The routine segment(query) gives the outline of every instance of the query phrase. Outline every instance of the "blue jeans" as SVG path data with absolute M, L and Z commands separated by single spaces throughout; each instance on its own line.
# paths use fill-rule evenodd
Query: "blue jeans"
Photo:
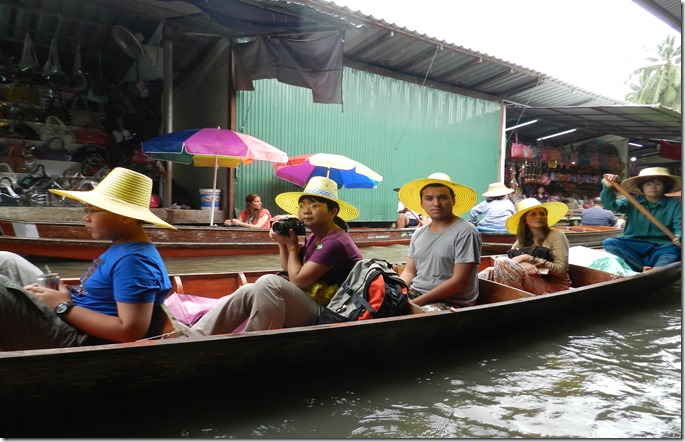
M 661 245 L 649 241 L 627 238 L 609 238 L 603 241 L 603 246 L 606 251 L 623 259 L 629 265 L 631 269 L 637 272 L 642 272 L 645 266 L 654 267 L 664 266 L 671 263 L 681 261 L 681 248 L 673 244 Z

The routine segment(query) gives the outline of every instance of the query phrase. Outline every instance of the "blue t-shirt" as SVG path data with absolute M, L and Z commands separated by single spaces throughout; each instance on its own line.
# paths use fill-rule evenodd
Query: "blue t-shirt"
M 128 303 L 153 303 L 157 305 L 162 303 L 171 289 L 171 283 L 162 259 L 153 243 L 146 242 L 129 242 L 112 246 L 99 257 L 81 278 L 81 285 L 72 290 L 72 297 L 74 304 L 97 312 L 114 316 L 118 316 L 117 302 Z

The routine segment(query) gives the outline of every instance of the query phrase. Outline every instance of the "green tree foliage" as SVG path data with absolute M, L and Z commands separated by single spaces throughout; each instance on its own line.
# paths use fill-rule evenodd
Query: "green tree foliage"
M 676 46 L 675 36 L 670 35 L 662 43 L 657 46 L 658 58 L 648 58 L 650 65 L 638 69 L 634 71 L 628 84 L 632 91 L 626 95 L 625 100 L 640 104 L 658 104 L 681 112 L 681 45 Z

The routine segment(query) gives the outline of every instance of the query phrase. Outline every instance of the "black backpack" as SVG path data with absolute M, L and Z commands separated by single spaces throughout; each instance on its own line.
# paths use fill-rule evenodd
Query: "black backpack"
M 392 268 L 391 264 L 384 260 L 372 258 L 358 261 L 324 310 L 315 321 L 314 324 L 326 324 L 402 315 L 408 313 L 407 285 Z

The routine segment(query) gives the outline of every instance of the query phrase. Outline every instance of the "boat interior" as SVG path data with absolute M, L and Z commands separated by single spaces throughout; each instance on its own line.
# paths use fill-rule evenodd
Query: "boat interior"
M 172 282 L 172 293 L 187 294 L 211 298 L 219 298 L 231 293 L 243 285 L 256 281 L 262 275 L 274 273 L 272 270 L 246 272 L 204 273 L 180 274 L 170 275 Z M 533 294 L 491 281 L 479 280 L 479 296 L 477 305 L 483 305 L 534 297 Z M 574 288 L 613 280 L 615 276 L 605 272 L 582 266 L 569 265 L 569 274 Z M 171 313 L 166 309 L 160 309 L 153 321 L 160 337 L 168 338 L 176 336 L 180 327 Z M 493 265 L 496 256 L 484 256 L 481 260 L 479 271 Z M 418 306 L 410 302 L 409 314 L 429 314 Z M 70 278 L 63 281 L 67 284 L 79 284 L 79 278 Z M 395 272 L 401 273 L 405 264 L 393 264 Z

